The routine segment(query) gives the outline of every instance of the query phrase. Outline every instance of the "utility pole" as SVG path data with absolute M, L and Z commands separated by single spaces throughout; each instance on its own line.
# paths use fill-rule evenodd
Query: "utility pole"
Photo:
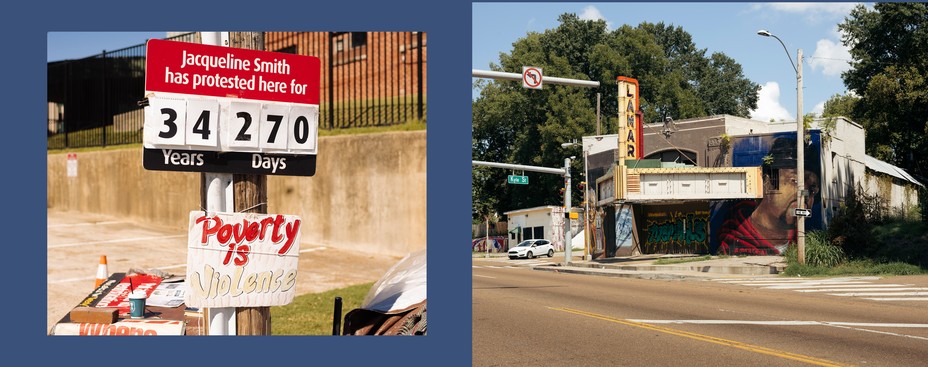
M 798 49 L 797 64 L 797 167 L 797 209 L 805 209 L 805 189 L 804 178 L 805 174 L 804 163 L 805 134 L 804 129 L 803 106 L 803 97 L 802 62 L 803 58 L 802 49 Z M 797 255 L 799 264 L 805 264 L 805 233 L 804 216 L 796 216 L 797 224 Z
M 267 201 L 267 176 L 256 174 L 233 174 L 233 184 L 235 212 L 243 212 L 268 214 Z M 271 324 L 270 307 L 236 307 L 237 335 L 271 335 Z M 229 38 L 231 47 L 264 51 L 264 36 L 262 32 L 230 32 Z
M 797 187 L 797 209 L 804 209 L 806 192 L 805 191 L 804 177 L 805 173 L 804 164 L 805 134 L 804 129 L 802 79 L 802 49 L 798 49 L 797 54 L 797 62 L 794 66 L 789 52 L 785 44 L 780 38 L 766 30 L 760 30 L 756 33 L 761 36 L 775 38 L 782 46 L 796 72 L 797 86 L 797 126 L 796 131 L 797 153 L 796 151 L 797 163 L 796 181 Z M 805 265 L 805 233 L 804 216 L 799 216 L 797 212 L 792 214 L 796 217 L 797 255 L 797 259 L 800 265 Z
M 201 173 L 201 206 L 208 211 L 217 212 L 228 212 L 267 213 L 267 176 L 257 174 L 231 174 Z M 210 335 L 271 335 L 270 307 L 236 307 L 228 308 L 209 309 L 208 315 Z M 203 34 L 203 43 L 255 50 L 264 50 L 263 32 L 211 32 Z M 236 328 L 233 334 L 231 328 Z
M 500 168 L 521 170 L 562 175 L 565 181 L 565 191 L 564 198 L 566 211 L 565 214 L 565 221 L 567 225 L 564 232 L 565 248 L 565 265 L 569 264 L 571 253 L 571 245 L 565 244 L 573 238 L 568 236 L 568 232 L 570 232 L 570 222 L 569 213 L 571 208 L 570 197 L 570 162 L 571 158 L 565 158 L 565 165 L 563 169 L 533 166 L 514 164 L 482 161 L 472 161 L 472 165 L 479 165 Z
M 565 207 L 565 219 L 566 227 L 564 233 L 565 241 L 565 256 L 564 265 L 569 266 L 572 259 L 572 240 L 573 236 L 570 217 L 571 205 L 571 183 L 570 164 L 571 158 L 565 158 L 564 176 L 565 184 L 565 193 L 564 197 Z

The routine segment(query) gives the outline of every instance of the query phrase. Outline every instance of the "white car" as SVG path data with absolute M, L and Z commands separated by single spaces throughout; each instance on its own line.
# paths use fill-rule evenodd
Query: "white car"
M 515 247 L 511 248 L 508 253 L 509 259 L 523 258 L 527 258 L 531 259 L 537 256 L 546 255 L 549 257 L 553 257 L 554 253 L 554 248 L 550 241 L 543 239 L 532 239 L 530 240 L 525 240 Z

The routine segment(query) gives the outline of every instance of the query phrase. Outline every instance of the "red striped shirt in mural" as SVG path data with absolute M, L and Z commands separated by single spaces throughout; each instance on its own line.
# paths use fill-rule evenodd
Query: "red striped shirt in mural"
M 720 244 L 718 250 L 718 254 L 745 255 L 778 255 L 785 252 L 786 244 L 795 241 L 796 235 L 795 230 L 788 230 L 787 238 L 768 238 L 762 235 L 752 222 L 751 217 L 758 205 L 758 201 L 750 200 L 744 200 L 734 206 L 729 218 L 724 221 L 719 230 L 719 236 Z M 783 242 L 779 245 L 774 244 Z

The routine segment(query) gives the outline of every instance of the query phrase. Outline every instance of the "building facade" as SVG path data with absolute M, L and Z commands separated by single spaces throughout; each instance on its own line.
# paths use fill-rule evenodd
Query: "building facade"
M 539 207 L 529 208 L 510 211 L 504 213 L 507 218 L 509 229 L 509 248 L 513 247 L 522 241 L 530 239 L 548 239 L 554 246 L 556 251 L 564 251 L 564 229 L 565 223 L 564 208 L 559 206 L 541 206 Z
M 795 123 L 769 123 L 722 115 L 646 125 L 644 137 L 644 161 L 627 161 L 628 166 L 636 165 L 683 168 L 673 172 L 697 171 L 708 166 L 723 172 L 725 167 L 760 168 L 762 191 L 753 198 L 722 197 L 706 200 L 667 190 L 646 200 L 602 200 L 602 193 L 592 193 L 599 198 L 590 222 L 607 224 L 591 227 L 592 242 L 600 240 L 605 244 L 600 249 L 594 245 L 593 258 L 599 258 L 638 254 L 689 254 L 776 255 L 784 253 L 788 244 L 796 241 L 797 175 L 797 144 Z M 825 229 L 853 189 L 883 198 L 887 213 L 904 213 L 918 206 L 917 190 L 924 186 L 901 169 L 866 155 L 864 129 L 846 118 L 816 119 L 806 134 L 804 153 L 805 208 L 811 209 L 811 216 L 805 219 L 806 231 Z M 614 173 L 614 138 L 607 136 L 584 138 L 589 178 L 592 183 Z M 677 182 L 666 183 L 667 188 L 678 184 L 702 185 L 698 174 Z M 706 178 L 705 187 L 722 184 L 739 185 L 737 180 L 726 182 Z

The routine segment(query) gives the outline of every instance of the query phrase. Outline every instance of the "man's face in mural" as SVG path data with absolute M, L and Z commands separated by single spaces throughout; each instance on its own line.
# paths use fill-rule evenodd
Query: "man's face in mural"
M 743 156 L 748 166 L 761 162 L 763 172 L 764 196 L 759 202 L 754 200 L 737 202 L 728 216 L 722 218 L 719 227 L 719 251 L 736 254 L 782 254 L 787 248 L 788 243 L 795 242 L 797 197 L 797 141 L 787 136 L 779 136 L 772 139 L 765 137 L 749 137 L 739 141 L 733 150 L 737 156 L 739 152 L 749 154 Z M 820 183 L 816 161 L 819 153 L 815 146 L 812 144 L 806 147 L 805 156 L 812 159 L 807 160 L 804 175 L 804 188 L 807 192 L 803 208 L 814 208 L 815 201 L 819 194 Z M 769 142 L 769 149 L 763 150 Z M 757 163 L 760 154 L 764 154 Z
M 760 231 L 786 231 L 795 228 L 796 219 L 794 212 L 797 207 L 797 182 L 796 169 L 780 168 L 778 172 L 779 176 L 779 190 L 765 190 L 764 198 L 751 218 Z M 818 175 L 811 171 L 806 170 L 804 180 L 804 185 L 808 191 L 804 208 L 811 208 L 820 186 Z M 779 236 L 770 233 L 770 238 L 782 237 L 783 233 Z
M 766 227 L 771 227 L 784 228 L 793 224 L 795 218 L 786 214 L 796 206 L 796 169 L 778 169 L 779 190 L 765 190 L 764 198 L 752 217 L 762 223 L 756 223 Z M 758 218 L 757 215 L 763 215 L 763 218 Z M 765 182 L 770 182 L 770 180 L 765 180 Z

